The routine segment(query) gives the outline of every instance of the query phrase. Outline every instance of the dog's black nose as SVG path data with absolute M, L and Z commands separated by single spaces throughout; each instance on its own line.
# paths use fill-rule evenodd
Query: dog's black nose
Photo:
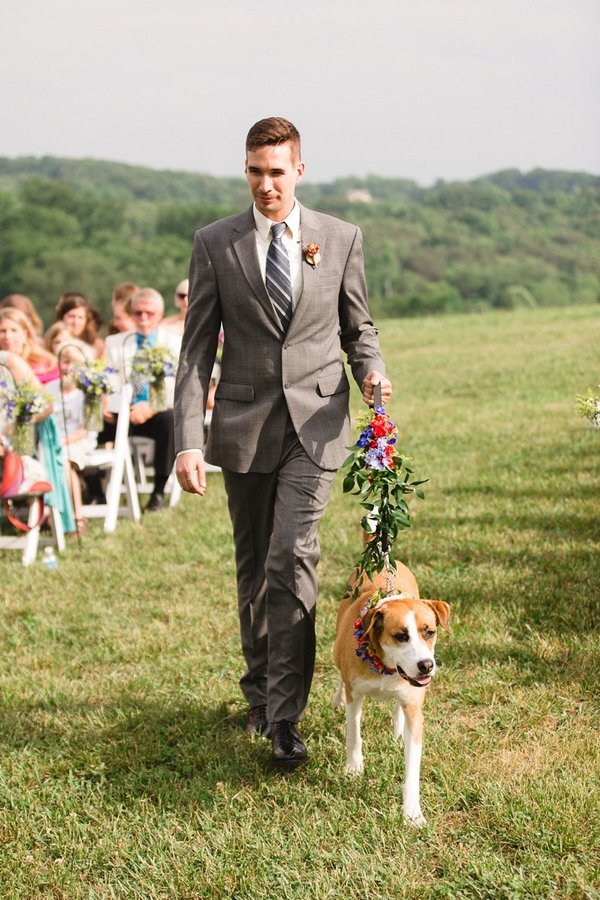
M 417 666 L 419 670 L 423 675 L 427 675 L 432 671 L 434 664 L 431 659 L 426 659 L 418 662 Z

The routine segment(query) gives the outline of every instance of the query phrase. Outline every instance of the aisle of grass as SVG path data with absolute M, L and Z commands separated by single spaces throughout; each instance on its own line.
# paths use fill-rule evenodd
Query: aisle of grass
M 21 568 L 17 554 L 0 556 L 0 753 L 0 896 L 11 898 L 319 898 L 590 898 L 600 896 L 598 715 L 599 435 L 573 416 L 574 395 L 600 380 L 600 308 L 587 308 L 384 323 L 382 339 L 396 393 L 390 408 L 420 474 L 430 477 L 426 501 L 413 504 L 414 525 L 401 539 L 398 555 L 413 568 L 425 596 L 442 597 L 452 604 L 454 631 L 438 643 L 440 671 L 427 703 L 422 798 L 428 826 L 420 832 L 404 826 L 401 813 L 402 755 L 391 739 L 388 707 L 367 705 L 364 718 L 366 774 L 356 781 L 343 777 L 343 720 L 329 702 L 337 678 L 330 658 L 337 601 L 359 549 L 358 506 L 337 484 L 321 532 L 322 555 L 318 663 L 310 706 L 303 728 L 312 758 L 306 768 L 284 778 L 269 771 L 267 743 L 248 743 L 241 730 L 244 708 L 236 684 L 241 671 L 235 610 L 231 538 L 220 476 L 212 476 L 205 501 L 184 497 L 179 507 L 135 526 L 122 522 L 114 536 L 104 537 L 96 523 L 81 552 L 73 545 L 55 573 Z

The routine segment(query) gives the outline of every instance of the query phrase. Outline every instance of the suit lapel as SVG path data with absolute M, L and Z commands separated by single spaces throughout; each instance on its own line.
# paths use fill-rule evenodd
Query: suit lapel
M 244 276 L 250 288 L 270 318 L 281 331 L 281 327 L 261 274 L 257 256 L 256 243 L 256 231 L 252 207 L 245 212 L 241 214 L 234 226 L 232 238 L 233 247 Z
M 294 329 L 294 322 L 298 326 L 301 322 L 303 307 L 309 308 L 311 303 L 316 300 L 319 280 L 319 270 L 305 261 L 303 249 L 302 258 L 303 290 L 294 311 L 288 334 Z M 300 210 L 300 224 L 302 248 L 313 242 L 319 246 L 321 255 L 323 255 L 326 237 L 319 220 L 315 214 L 301 205 Z

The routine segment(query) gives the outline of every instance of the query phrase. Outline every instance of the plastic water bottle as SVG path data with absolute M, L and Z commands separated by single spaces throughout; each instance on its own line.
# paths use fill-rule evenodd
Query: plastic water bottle
M 44 549 L 44 553 L 42 561 L 47 570 L 51 571 L 58 568 L 58 559 L 54 552 L 53 547 L 49 546 Z

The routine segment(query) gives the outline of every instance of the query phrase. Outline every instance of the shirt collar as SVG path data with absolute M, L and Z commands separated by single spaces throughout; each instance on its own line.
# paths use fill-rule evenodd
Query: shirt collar
M 287 227 L 291 233 L 293 240 L 300 241 L 300 206 L 296 200 L 292 209 L 285 219 Z M 261 238 L 265 241 L 267 241 L 273 221 L 264 216 L 257 208 L 256 205 L 253 205 L 253 212 L 255 224 Z
M 158 338 L 158 328 L 146 336 L 143 335 L 136 331 L 137 344 L 137 348 L 141 348 L 145 340 L 147 346 L 152 347 L 156 346 Z

